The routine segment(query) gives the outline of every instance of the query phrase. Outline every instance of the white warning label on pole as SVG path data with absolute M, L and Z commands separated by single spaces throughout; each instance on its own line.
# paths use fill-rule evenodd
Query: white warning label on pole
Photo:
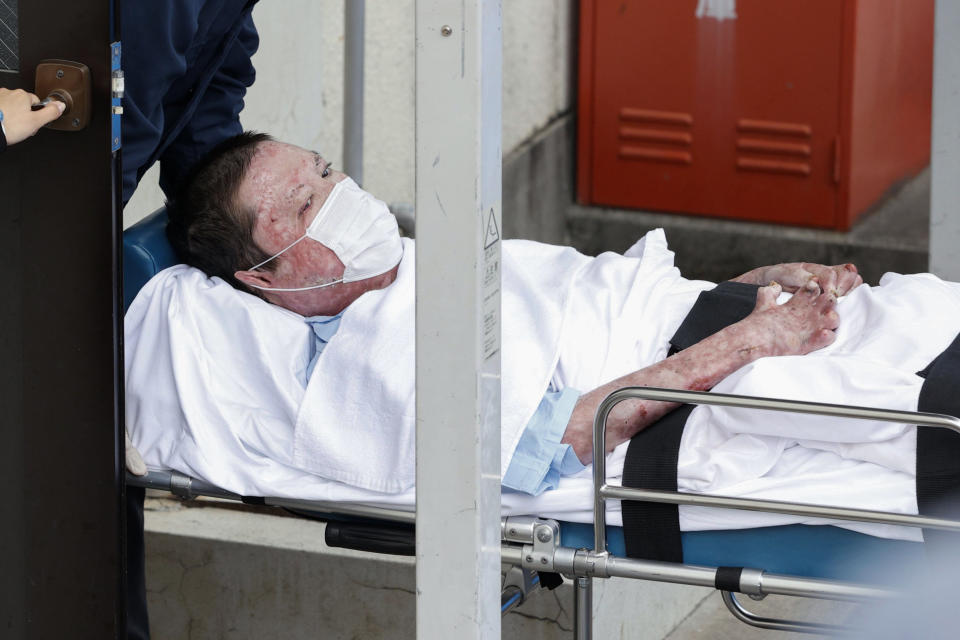
M 491 207 L 485 222 L 482 286 L 482 329 L 483 333 L 482 352 L 483 360 L 487 360 L 499 352 L 501 338 L 500 333 L 501 249 L 499 229 L 495 210 Z
M 488 215 L 484 245 L 484 249 L 488 249 L 500 239 L 496 217 L 493 209 L 491 208 Z

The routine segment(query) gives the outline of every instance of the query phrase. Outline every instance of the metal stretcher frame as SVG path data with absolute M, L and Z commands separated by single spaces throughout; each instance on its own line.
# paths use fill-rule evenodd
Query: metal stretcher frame
M 862 601 L 894 597 L 899 594 L 890 588 L 832 580 L 770 574 L 759 568 L 724 568 L 615 557 L 606 548 L 606 501 L 624 499 L 758 511 L 862 522 L 921 527 L 960 532 L 960 521 L 877 511 L 781 501 L 747 499 L 698 494 L 634 489 L 606 484 L 604 427 L 609 411 L 618 403 L 629 398 L 801 413 L 855 419 L 868 419 L 950 429 L 960 434 L 960 419 L 948 415 L 899 411 L 863 407 L 656 388 L 627 387 L 614 392 L 599 405 L 594 422 L 594 550 L 563 547 L 558 522 L 533 516 L 513 516 L 501 518 L 501 563 L 522 568 L 528 577 L 525 584 L 511 583 L 503 596 L 502 613 L 522 603 L 535 580 L 530 579 L 534 572 L 558 573 L 573 579 L 575 639 L 587 640 L 592 637 L 592 579 L 615 577 L 704 586 L 719 589 L 727 608 L 741 621 L 760 628 L 810 633 L 841 632 L 840 626 L 759 617 L 746 610 L 735 597 L 738 592 L 759 600 L 770 594 L 837 600 Z M 318 512 L 335 516 L 362 517 L 391 522 L 414 523 L 414 512 L 363 504 L 267 497 L 251 499 L 221 489 L 209 483 L 174 472 L 151 472 L 141 478 L 128 476 L 128 484 L 167 491 L 184 498 L 206 496 Z
M 599 406 L 595 417 L 593 434 L 594 514 L 594 544 L 589 575 L 577 576 L 575 583 L 575 612 L 590 604 L 593 577 L 642 577 L 626 574 L 637 561 L 623 560 L 608 553 L 606 541 L 606 499 L 648 501 L 829 518 L 839 520 L 921 527 L 960 532 L 960 521 L 869 510 L 825 506 L 784 501 L 762 500 L 627 488 L 606 484 L 605 425 L 609 413 L 616 404 L 629 398 L 688 404 L 698 404 L 799 413 L 854 419 L 868 419 L 949 429 L 960 434 L 960 418 L 934 413 L 897 411 L 875 408 L 649 387 L 629 387 L 613 392 Z M 838 627 L 812 623 L 762 618 L 751 613 L 740 605 L 733 593 L 738 592 L 760 599 L 770 594 L 845 600 L 860 600 L 890 597 L 898 594 L 892 590 L 831 580 L 815 580 L 774 575 L 752 568 L 741 568 L 736 586 L 719 576 L 719 569 L 700 571 L 690 565 L 658 562 L 663 573 L 646 579 L 716 587 L 721 590 L 726 607 L 740 620 L 755 627 L 809 633 L 843 631 Z M 577 626 L 575 638 L 586 639 L 591 637 L 590 625 Z

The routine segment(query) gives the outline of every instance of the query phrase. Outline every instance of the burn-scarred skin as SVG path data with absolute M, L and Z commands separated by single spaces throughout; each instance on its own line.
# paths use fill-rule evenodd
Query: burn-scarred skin
M 835 266 L 828 266 L 812 263 L 786 263 L 776 265 L 756 268 L 734 279 L 736 281 L 765 286 L 773 282 L 777 282 L 788 292 L 792 292 L 806 284 L 811 279 L 819 280 L 828 278 L 831 271 L 836 278 L 836 294 L 840 296 L 860 285 L 863 281 L 855 266 L 849 263 Z
M 759 289 L 755 309 L 747 318 L 656 364 L 610 382 L 580 397 L 561 441 L 571 445 L 581 462 L 589 464 L 592 457 L 592 422 L 599 403 L 614 390 L 627 386 L 646 386 L 707 391 L 725 377 L 746 364 L 764 356 L 801 355 L 825 347 L 834 341 L 839 319 L 836 309 L 837 298 L 862 282 L 853 265 L 829 267 L 804 263 L 759 268 L 737 279 L 744 282 L 760 283 L 770 270 L 791 285 L 787 288 L 775 282 Z M 607 453 L 679 405 L 631 398 L 616 405 L 609 415 L 606 430 L 606 447 Z M 775 301 L 783 289 L 795 292 L 793 297 L 782 306 Z
M 853 265 L 826 266 L 808 263 L 789 263 L 754 269 L 734 280 L 761 285 L 754 311 L 743 320 L 661 362 L 608 383 L 580 397 L 561 441 L 571 444 L 581 461 L 588 464 L 592 455 L 592 420 L 598 404 L 612 391 L 625 386 L 653 386 L 706 391 L 735 370 L 764 356 L 805 354 L 833 343 L 839 320 L 835 307 L 837 298 L 863 282 Z M 262 142 L 258 147 L 236 196 L 243 202 L 252 203 L 256 212 L 253 237 L 258 246 L 272 256 L 302 236 L 336 183 L 346 175 L 329 169 L 328 163 L 315 153 L 279 142 Z M 306 238 L 275 259 L 274 271 L 264 269 L 236 271 L 236 278 L 245 284 L 277 288 L 293 288 L 333 281 L 343 275 L 344 265 L 331 250 L 318 242 Z M 298 292 L 263 291 L 266 300 L 306 316 L 338 314 L 366 291 L 383 288 L 395 280 L 397 268 L 385 274 L 357 282 Z M 608 419 L 606 443 L 608 452 L 674 408 L 677 404 L 630 399 L 615 406 Z M 775 303 L 781 290 L 796 293 L 791 300 L 781 306 Z
M 253 239 L 262 250 L 271 255 L 278 253 L 302 236 L 336 183 L 344 179 L 345 174 L 330 169 L 328 162 L 313 152 L 284 143 L 268 141 L 259 144 L 237 194 L 240 201 L 252 204 L 256 212 Z M 266 269 L 236 271 L 235 277 L 245 284 L 271 288 L 294 288 L 334 281 L 342 276 L 345 267 L 338 257 L 324 245 L 307 237 L 274 260 L 274 272 Z M 386 287 L 396 278 L 397 267 L 384 274 L 364 280 L 304 291 L 291 292 L 263 291 L 263 295 L 268 301 L 306 316 L 336 315 L 365 292 Z

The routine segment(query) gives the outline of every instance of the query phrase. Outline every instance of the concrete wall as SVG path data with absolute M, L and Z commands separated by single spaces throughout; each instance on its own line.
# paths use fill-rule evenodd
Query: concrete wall
M 254 60 L 258 79 L 248 93 L 241 120 L 245 128 L 268 132 L 280 139 L 316 149 L 342 167 L 344 0 L 288 0 L 258 3 L 253 14 L 262 42 Z M 414 197 L 414 0 L 368 1 L 366 6 L 364 186 L 387 202 L 412 204 Z M 511 153 L 572 106 L 575 3 L 568 0 L 503 1 L 503 156 Z M 162 205 L 163 197 L 157 185 L 158 172 L 155 167 L 145 177 L 123 214 L 126 226 Z
M 172 499 L 148 499 L 146 504 L 147 588 L 152 637 L 156 640 L 182 640 L 287 638 L 291 640 L 322 638 L 376 640 L 415 637 L 415 571 L 413 558 L 354 552 L 325 546 L 322 523 L 193 503 L 190 507 Z M 665 637 L 713 591 L 704 588 L 616 579 L 594 581 L 594 637 L 602 639 L 658 640 Z M 568 583 L 553 591 L 539 592 L 501 620 L 503 639 L 556 640 L 572 638 L 572 587 Z

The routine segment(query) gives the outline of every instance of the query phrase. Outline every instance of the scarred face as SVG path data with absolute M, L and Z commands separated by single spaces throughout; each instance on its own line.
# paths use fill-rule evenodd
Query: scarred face
M 280 252 L 302 237 L 337 182 L 346 178 L 345 174 L 331 169 L 329 163 L 318 154 L 289 144 L 268 141 L 259 144 L 237 194 L 242 202 L 251 203 L 255 209 L 254 240 L 265 253 L 272 255 Z M 235 277 L 245 284 L 270 289 L 288 289 L 332 282 L 343 276 L 345 266 L 331 249 L 310 238 L 305 238 L 274 259 L 274 270 L 250 269 L 236 272 Z M 397 267 L 381 275 L 351 283 L 340 283 L 327 287 L 302 291 L 263 291 L 264 297 L 271 302 L 305 316 L 337 314 L 365 292 L 385 287 L 394 281 Z

